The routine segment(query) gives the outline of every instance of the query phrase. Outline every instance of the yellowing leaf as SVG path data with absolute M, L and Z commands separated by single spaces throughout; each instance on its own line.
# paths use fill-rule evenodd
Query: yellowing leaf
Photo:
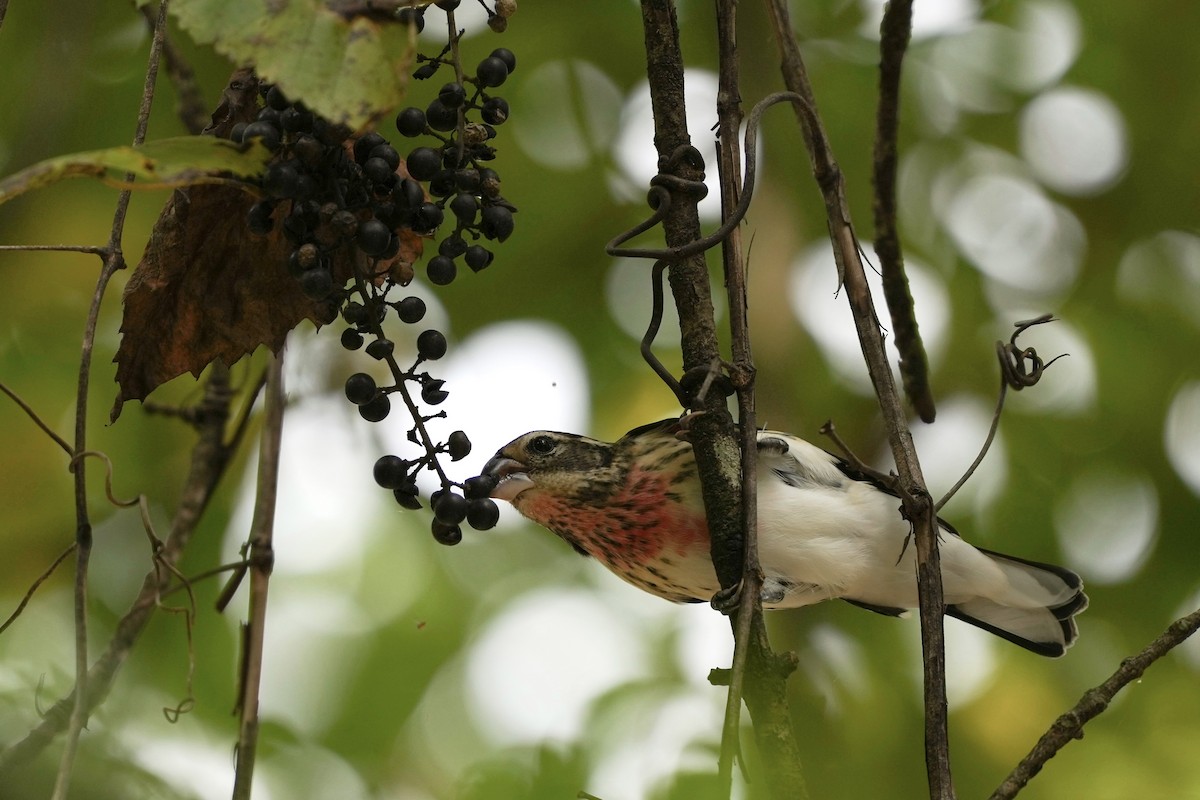
M 243 145 L 210 136 L 184 136 L 154 141 L 139 147 L 125 146 L 60 156 L 37 163 L 0 181 L 0 204 L 28 191 L 71 177 L 95 177 L 116 187 L 146 189 L 171 188 L 202 183 L 227 182 L 227 176 L 249 177 L 261 174 L 272 154 L 260 144 Z M 135 183 L 130 184 L 125 176 L 131 173 L 135 176 Z

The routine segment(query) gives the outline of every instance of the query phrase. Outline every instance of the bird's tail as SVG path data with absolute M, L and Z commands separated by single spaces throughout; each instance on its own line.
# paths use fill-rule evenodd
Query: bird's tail
M 1001 600 L 979 597 L 947 606 L 946 613 L 1008 640 L 1038 654 L 1053 657 L 1062 656 L 1079 635 L 1073 617 L 1087 608 L 1088 602 L 1080 577 L 1070 570 L 1058 566 L 1025 560 L 979 548 L 1004 572 L 1010 587 L 1009 595 Z

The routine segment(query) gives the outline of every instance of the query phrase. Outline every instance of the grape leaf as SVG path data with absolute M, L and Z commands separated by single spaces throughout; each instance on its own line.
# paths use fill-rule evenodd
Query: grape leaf
M 0 181 L 0 205 L 28 191 L 71 177 L 94 177 L 119 188 L 148 189 L 170 188 L 203 183 L 229 183 L 229 176 L 251 177 L 261 174 L 272 153 L 259 143 L 239 144 L 209 136 L 182 136 L 154 141 L 138 147 L 123 146 L 56 157 L 35 164 Z M 130 183 L 126 176 L 132 172 L 136 182 Z
M 217 51 L 239 63 L 253 63 L 259 76 L 276 84 L 292 100 L 302 100 L 308 107 L 330 120 L 357 130 L 372 118 L 398 106 L 404 97 L 407 68 L 414 48 L 397 43 L 404 41 L 399 29 L 396 37 L 383 37 L 383 23 L 369 15 L 344 15 L 315 0 L 176 0 L 170 5 L 181 26 L 198 42 L 213 45 Z

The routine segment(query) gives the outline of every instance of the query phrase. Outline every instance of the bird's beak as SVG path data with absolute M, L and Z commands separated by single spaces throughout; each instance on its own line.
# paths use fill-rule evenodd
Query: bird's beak
M 498 478 L 499 482 L 491 492 L 491 497 L 512 502 L 518 494 L 534 486 L 534 482 L 529 478 L 526 465 L 501 453 L 497 453 L 484 467 L 481 474 Z

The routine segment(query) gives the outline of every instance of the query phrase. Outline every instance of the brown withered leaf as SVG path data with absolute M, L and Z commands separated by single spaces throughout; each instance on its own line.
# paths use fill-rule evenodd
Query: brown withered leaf
M 124 291 L 123 337 L 115 358 L 120 390 L 110 418 L 115 421 L 125 400 L 145 398 L 156 386 L 187 371 L 196 376 L 215 359 L 230 365 L 262 344 L 277 352 L 290 329 L 307 317 L 319 322 L 331 321 L 331 310 L 309 300 L 285 268 L 289 247 L 283 236 L 255 237 L 248 233 L 245 218 L 254 197 L 231 187 L 197 187 L 187 192 L 176 192 L 161 213 L 142 259 Z
M 264 344 L 277 353 L 290 330 L 307 318 L 318 326 L 331 322 L 337 314 L 333 303 L 310 300 L 287 270 L 287 259 L 293 247 L 282 234 L 279 224 L 268 236 L 251 235 L 245 224 L 246 214 L 256 198 L 248 193 L 229 186 L 200 186 L 175 193 L 160 215 L 142 259 L 126 287 L 123 299 L 122 341 L 116 355 L 118 396 L 109 417 L 115 421 L 127 399 L 143 400 L 155 387 L 187 371 L 196 376 L 209 364 L 218 360 L 229 366 Z M 421 254 L 422 240 L 410 231 L 402 231 L 402 248 L 396 259 L 375 265 L 377 279 L 407 283 L 412 277 L 411 265 Z M 352 278 L 355 268 L 369 275 L 370 263 L 349 243 L 338 249 L 332 262 L 335 281 L 339 286 Z M 287 213 L 287 202 L 276 208 L 277 219 Z

